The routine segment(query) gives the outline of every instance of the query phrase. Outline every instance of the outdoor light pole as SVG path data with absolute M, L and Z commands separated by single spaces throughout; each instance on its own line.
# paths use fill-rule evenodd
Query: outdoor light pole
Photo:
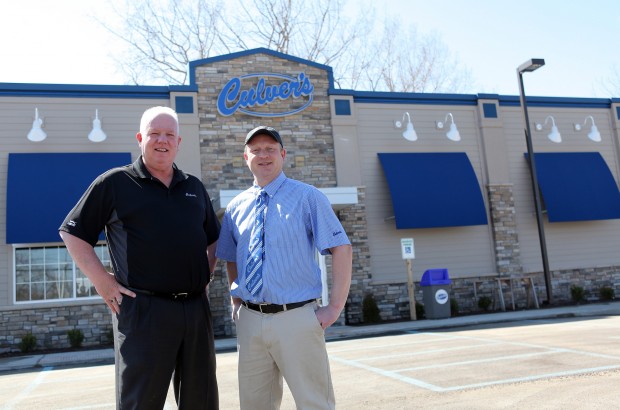
M 535 211 L 537 223 L 542 260 L 547 299 L 547 304 L 552 305 L 552 289 L 544 229 L 541 202 L 539 189 L 532 141 L 531 136 L 529 119 L 523 83 L 523 72 L 533 72 L 545 64 L 544 59 L 531 59 L 521 64 L 517 69 L 520 92 L 520 101 L 523 113 L 525 124 L 525 135 L 527 147 L 528 160 L 535 203 Z

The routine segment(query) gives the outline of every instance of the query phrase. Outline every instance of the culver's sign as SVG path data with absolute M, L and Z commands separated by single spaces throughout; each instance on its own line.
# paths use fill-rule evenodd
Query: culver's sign
M 224 116 L 231 116 L 237 111 L 249 115 L 263 117 L 277 117 L 290 115 L 298 113 L 310 106 L 313 100 L 314 86 L 303 71 L 296 77 L 273 73 L 256 73 L 233 78 L 228 81 L 218 95 L 217 106 L 219 113 Z M 286 100 L 290 98 L 296 99 L 307 98 L 305 104 L 289 111 L 275 112 L 256 111 L 256 108 L 265 106 L 276 100 Z M 268 86 L 267 78 L 276 78 L 280 82 L 274 85 L 272 80 Z M 243 84 L 252 84 L 249 88 L 243 89 Z

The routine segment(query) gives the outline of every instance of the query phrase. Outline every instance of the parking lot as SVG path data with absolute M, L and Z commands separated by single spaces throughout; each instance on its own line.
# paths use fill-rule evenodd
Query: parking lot
M 617 387 L 620 383 L 620 316 L 543 319 L 462 327 L 443 330 L 414 332 L 349 340 L 328 342 L 338 409 L 408 409 L 438 407 L 460 409 L 515 409 L 520 408 L 556 409 L 575 408 L 591 409 L 616 408 L 618 404 Z M 114 409 L 114 378 L 112 364 L 86 367 L 46 368 L 0 375 L 0 401 L 4 409 Z M 236 352 L 217 354 L 221 409 L 238 409 L 236 373 Z M 286 390 L 282 409 L 295 409 L 291 394 Z M 176 408 L 173 397 L 169 394 L 167 408 Z

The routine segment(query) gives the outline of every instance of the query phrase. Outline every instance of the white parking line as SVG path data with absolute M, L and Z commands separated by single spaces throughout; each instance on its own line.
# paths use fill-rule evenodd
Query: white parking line
M 362 364 L 359 361 L 343 359 L 342 358 L 330 356 L 330 360 L 333 360 L 350 366 L 368 370 L 368 371 L 382 375 L 386 377 L 401 381 L 405 383 L 413 385 L 429 390 L 439 392 L 444 390 L 441 387 L 431 384 L 424 382 L 420 380 L 405 376 L 393 371 L 390 371 Z
M 449 388 L 442 388 L 441 391 L 454 391 L 467 389 L 484 387 L 494 385 L 513 383 L 520 382 L 525 382 L 557 377 L 576 375 L 598 372 L 608 370 L 619 369 L 620 365 L 615 365 L 611 366 L 604 366 L 592 368 L 587 368 L 561 372 L 550 373 L 526 377 L 505 379 L 473 384 L 448 387 Z
M 496 345 L 500 343 L 488 343 L 471 345 L 454 347 L 437 349 L 422 350 L 418 351 L 395 354 L 380 356 L 376 356 L 366 357 L 362 359 L 359 359 L 359 361 L 367 361 L 382 360 L 401 357 L 412 356 L 417 356 L 436 353 L 442 353 L 452 351 L 456 351 L 476 348 L 483 347 L 487 347 L 491 345 Z
M 464 336 L 458 336 L 446 335 L 447 338 L 452 339 L 465 339 L 478 341 L 490 343 L 493 342 L 499 344 L 504 344 L 514 346 L 518 346 L 549 351 L 567 353 L 573 353 L 575 354 L 615 360 L 620 360 L 620 356 L 602 354 L 585 351 L 576 350 L 572 349 L 560 348 L 556 348 L 547 346 L 528 343 L 505 341 L 496 340 L 492 339 L 470 337 Z
M 404 342 L 402 343 L 389 343 L 389 346 L 384 343 L 381 344 L 368 346 L 364 345 L 354 347 L 346 348 L 333 348 L 335 342 L 329 343 L 329 353 L 339 353 L 356 351 L 361 350 L 381 349 L 384 350 L 388 348 L 391 349 L 402 346 L 409 346 L 419 344 L 423 344 L 441 342 L 450 342 L 450 340 L 443 337 L 432 337 L 434 338 L 429 338 Z M 399 336 L 399 338 L 405 337 L 407 336 Z M 413 334 L 408 332 L 407 332 L 409 334 Z
M 489 362 L 503 361 L 508 360 L 519 359 L 537 356 L 553 354 L 559 353 L 554 351 L 548 351 L 546 352 L 541 352 L 504 356 L 491 358 L 447 363 L 433 365 L 413 367 L 394 370 L 396 372 L 403 372 L 420 370 L 424 370 L 436 368 L 441 368 L 457 366 L 470 365 L 474 365 Z
M 28 394 L 40 385 L 43 381 L 47 375 L 49 371 L 53 370 L 53 367 L 44 367 L 34 380 L 28 385 L 11 400 L 7 403 L 5 403 L 4 409 L 11 410 L 24 399 L 28 396 Z
M 557 348 L 536 344 L 496 340 L 492 339 L 437 333 L 414 333 L 420 335 L 439 337 L 446 341 L 464 340 L 482 342 L 470 345 L 438 349 L 432 349 L 420 351 L 378 356 L 367 356 L 357 359 L 346 359 L 333 354 L 351 351 L 357 349 L 343 349 L 339 351 L 330 351 L 330 359 L 346 365 L 366 370 L 389 378 L 435 392 L 455 391 L 504 384 L 533 381 L 542 379 L 583 374 L 611 370 L 620 369 L 620 364 L 612 364 L 604 366 L 592 367 L 533 375 L 527 376 L 493 380 L 484 382 L 446 387 L 442 387 L 422 380 L 403 375 L 404 372 L 468 365 L 476 365 L 487 362 L 518 360 L 538 356 L 565 353 L 607 359 L 620 362 L 620 356 L 603 354 L 564 348 Z M 415 356 L 491 346 L 506 345 L 523 347 L 538 350 L 535 352 L 455 362 L 405 368 L 394 370 L 388 370 L 365 363 L 408 356 Z M 413 343 L 398 344 L 411 346 Z M 390 351 L 395 347 L 389 344 Z M 371 346 L 372 350 L 379 346 Z M 367 350 L 360 346 L 359 350 Z M 380 347 L 386 349 L 385 344 Z
M 556 377 L 566 376 L 598 372 L 606 370 L 620 369 L 620 365 L 603 366 L 591 368 L 585 368 L 576 370 L 550 373 L 532 376 L 521 377 L 496 380 L 485 382 L 447 387 L 442 387 L 432 384 L 410 377 L 404 376 L 399 373 L 404 370 L 390 371 L 371 366 L 365 365 L 357 361 L 344 359 L 336 357 L 331 357 L 332 360 L 354 367 L 360 368 L 389 378 L 422 388 L 436 392 L 442 392 L 455 391 L 504 384 L 519 382 L 524 382 Z

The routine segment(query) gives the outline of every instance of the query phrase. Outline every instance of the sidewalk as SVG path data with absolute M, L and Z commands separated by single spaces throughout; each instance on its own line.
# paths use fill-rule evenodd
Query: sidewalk
M 588 317 L 620 315 L 620 301 L 604 303 L 597 303 L 575 306 L 489 313 L 432 320 L 409 321 L 371 325 L 357 326 L 334 326 L 327 329 L 326 334 L 326 341 L 331 341 L 355 338 L 376 336 L 406 332 L 434 330 L 481 324 L 510 322 L 535 319 L 566 317 Z M 113 348 L 100 349 L 57 353 L 37 354 L 0 358 L 0 373 L 19 370 L 60 366 L 110 364 L 114 362 Z M 215 339 L 216 352 L 236 351 L 236 339 L 233 338 Z

